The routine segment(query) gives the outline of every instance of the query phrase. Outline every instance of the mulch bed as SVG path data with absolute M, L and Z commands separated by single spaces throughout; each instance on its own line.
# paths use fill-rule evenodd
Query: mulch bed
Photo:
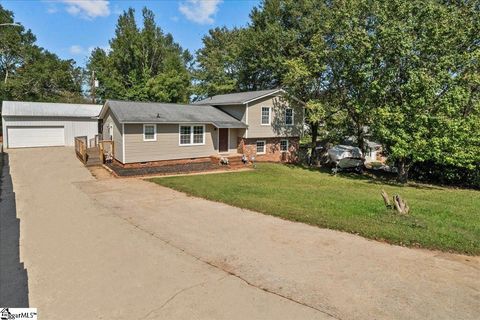
M 121 177 L 141 176 L 152 175 L 159 174 L 157 175 L 168 174 L 180 174 L 198 172 L 207 171 L 211 171 L 225 169 L 220 166 L 209 162 L 192 163 L 169 165 L 157 166 L 153 167 L 131 168 L 124 168 L 115 164 L 111 163 L 104 164 L 109 168 L 117 175 Z

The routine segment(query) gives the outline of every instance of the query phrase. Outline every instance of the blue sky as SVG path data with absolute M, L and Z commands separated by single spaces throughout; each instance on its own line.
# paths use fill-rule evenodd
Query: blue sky
M 107 0 L 0 0 L 3 7 L 14 12 L 16 21 L 31 29 L 37 37 L 37 44 L 65 59 L 70 58 L 75 59 L 79 65 L 84 66 L 90 50 L 95 47 L 107 47 L 109 39 L 113 37 L 116 23 L 119 14 L 130 7 L 135 8 L 138 19 L 136 23 L 141 24 L 141 10 L 145 5 L 155 13 L 157 24 L 167 33 L 171 33 L 176 41 L 184 48 L 189 49 L 192 53 L 202 46 L 201 38 L 212 28 L 218 26 L 225 26 L 230 27 L 247 25 L 249 18 L 249 14 L 252 8 L 259 5 L 260 0 L 182 0 L 178 1 L 162 0 L 145 1 Z

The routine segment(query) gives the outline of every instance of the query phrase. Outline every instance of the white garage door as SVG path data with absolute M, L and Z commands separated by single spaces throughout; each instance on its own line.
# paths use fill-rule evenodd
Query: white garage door
M 8 139 L 8 148 L 34 147 L 57 146 L 65 146 L 65 138 L 64 127 L 54 127 L 50 126 L 48 127 L 8 127 L 7 131 Z

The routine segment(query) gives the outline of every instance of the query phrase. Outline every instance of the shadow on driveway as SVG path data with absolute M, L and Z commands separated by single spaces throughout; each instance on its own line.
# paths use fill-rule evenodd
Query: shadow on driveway
M 19 250 L 20 228 L 20 221 L 17 217 L 16 206 L 16 201 L 10 171 L 8 154 L 3 154 L 4 165 L 1 171 L 0 190 L 0 306 L 5 307 L 29 307 L 28 292 L 28 275 L 23 263 L 20 261 Z

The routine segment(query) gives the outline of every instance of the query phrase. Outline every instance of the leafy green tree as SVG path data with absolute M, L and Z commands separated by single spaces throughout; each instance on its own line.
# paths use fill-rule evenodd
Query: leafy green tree
M 407 181 L 409 168 L 414 163 L 428 160 L 441 163 L 467 167 L 480 163 L 480 113 L 478 77 L 480 60 L 479 15 L 478 1 L 453 2 L 425 1 L 408 1 L 394 0 L 380 2 L 376 14 L 375 43 L 375 55 L 379 62 L 377 67 L 379 76 L 372 91 L 377 105 L 373 127 L 377 136 L 385 146 L 389 157 L 396 162 L 399 170 L 399 181 L 403 182 Z
M 261 7 L 253 10 L 250 29 L 257 40 L 250 42 L 262 48 L 256 51 L 261 55 L 251 69 L 256 70 L 261 83 L 266 86 L 281 86 L 287 89 L 292 101 L 297 98 L 305 103 L 306 119 L 309 125 L 312 142 L 312 155 L 314 156 L 318 134 L 325 138 L 338 134 L 339 122 L 346 119 L 339 107 L 340 99 L 335 93 L 335 79 L 331 64 L 333 47 L 331 41 L 331 8 L 325 3 L 317 1 L 292 1 L 267 0 L 263 2 Z
M 412 163 L 426 160 L 469 167 L 479 163 L 479 89 L 478 85 L 479 51 L 479 7 L 476 1 L 455 2 L 398 0 L 392 1 L 304 1 L 300 2 L 267 0 L 252 15 L 251 29 L 261 41 L 256 44 L 267 43 L 278 55 L 265 53 L 265 47 L 259 50 L 264 56 L 256 70 L 271 77 L 279 79 L 289 92 L 306 102 L 307 118 L 310 123 L 314 143 L 316 129 L 321 124 L 327 134 L 340 125 L 345 134 L 355 134 L 360 147 L 365 150 L 365 128 L 369 128 L 384 145 L 390 159 L 396 162 L 399 169 L 399 181 L 406 182 L 409 167 Z M 267 35 L 275 40 L 268 43 Z M 282 46 L 274 47 L 279 41 Z
M 117 24 L 114 38 L 110 40 L 110 49 L 107 53 L 104 49 L 97 48 L 92 52 L 87 65 L 90 76 L 94 70 L 96 78 L 100 81 L 96 92 L 102 101 L 109 98 L 118 99 L 148 101 L 177 102 L 187 102 L 190 95 L 190 74 L 189 69 L 192 58 L 188 51 L 184 50 L 175 42 L 170 34 L 164 34 L 160 27 L 156 25 L 153 12 L 145 8 L 143 10 L 143 27 L 139 29 L 135 20 L 134 10 L 130 8 L 119 17 Z
M 83 71 L 76 66 L 74 60 L 62 60 L 55 55 L 35 45 L 36 38 L 31 31 L 18 24 L 14 25 L 5 25 L 0 27 L 0 76 L 2 80 L 0 84 L 0 99 L 43 101 L 67 101 L 84 102 L 81 88 L 83 80 Z M 0 24 L 10 24 L 14 22 L 13 12 L 6 10 L 0 5 Z
M 319 131 L 323 136 L 356 135 L 360 148 L 365 149 L 366 130 L 382 143 L 389 157 L 399 168 L 399 181 L 407 181 L 410 164 L 425 161 L 471 168 L 480 163 L 479 72 L 480 21 L 478 1 L 470 0 L 456 2 L 433 0 L 366 0 L 322 1 L 265 0 L 251 12 L 251 22 L 246 28 L 234 31 L 242 36 L 229 37 L 229 29 L 218 30 L 204 40 L 205 48 L 200 50 L 199 58 L 202 75 L 201 86 L 217 88 L 203 93 L 224 91 L 255 90 L 283 86 L 288 92 L 306 103 L 306 112 L 312 135 L 313 147 Z M 234 66 L 234 73 L 228 74 L 226 66 Z M 222 83 L 231 84 L 226 88 L 218 89 Z
M 14 17 L 13 12 L 6 10 L 0 5 L 0 24 L 4 24 L 0 29 L 0 74 L 4 84 L 8 82 L 9 75 L 17 69 L 21 65 L 33 46 L 36 39 L 30 30 L 26 30 L 22 25 L 7 25 L 14 23 Z
M 24 62 L 20 70 L 14 73 L 5 87 L 8 93 L 8 99 L 18 100 L 64 102 L 87 102 L 82 95 L 83 72 L 81 68 L 76 67 L 74 60 L 61 60 L 56 55 L 36 47 Z
M 241 65 L 240 52 L 242 44 L 243 30 L 235 28 L 231 30 L 224 27 L 210 30 L 208 35 L 204 36 L 202 40 L 204 47 L 200 49 L 196 52 L 196 60 L 197 66 L 194 72 L 194 77 L 196 84 L 194 90 L 198 98 L 204 98 L 210 96 L 240 91 L 240 86 L 239 81 L 240 77 Z

